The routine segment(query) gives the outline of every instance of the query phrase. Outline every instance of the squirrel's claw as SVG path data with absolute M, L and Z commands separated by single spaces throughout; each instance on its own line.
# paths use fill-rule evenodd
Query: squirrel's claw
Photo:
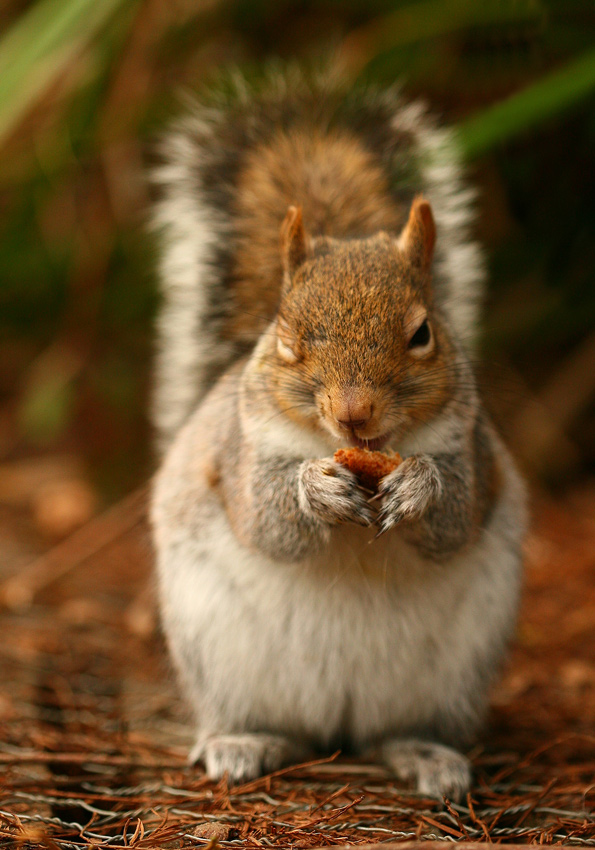
M 301 468 L 298 498 L 303 509 L 332 525 L 345 522 L 352 522 L 367 527 L 373 524 L 375 517 L 374 511 L 368 504 L 366 495 L 358 484 L 357 478 L 348 470 L 331 459 L 304 461 Z
M 357 488 L 358 494 L 354 496 L 353 501 L 355 509 L 355 513 L 353 519 L 361 525 L 367 527 L 369 527 L 374 524 L 375 518 L 375 512 L 370 507 L 365 495 L 361 490 L 361 488 Z
M 428 456 L 419 455 L 408 458 L 400 466 L 381 481 L 377 498 L 382 500 L 376 520 L 379 530 L 378 536 L 406 519 L 412 521 L 420 519 L 428 508 L 440 494 L 442 485 L 435 462 Z
M 403 519 L 403 516 L 395 511 L 391 511 L 388 505 L 385 503 L 379 512 L 376 518 L 376 524 L 379 528 L 374 538 L 377 539 L 396 525 Z

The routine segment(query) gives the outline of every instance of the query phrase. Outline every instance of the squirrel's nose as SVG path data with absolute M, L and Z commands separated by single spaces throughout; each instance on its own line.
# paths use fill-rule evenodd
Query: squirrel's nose
M 340 427 L 346 430 L 350 430 L 357 429 L 361 428 L 365 426 L 369 420 L 369 416 L 367 419 L 347 420 L 342 420 L 344 419 L 337 420 Z
M 365 427 L 372 417 L 372 404 L 369 398 L 355 391 L 351 391 L 343 394 L 338 398 L 333 399 L 333 412 L 338 425 L 345 430 L 350 430 L 359 429 Z

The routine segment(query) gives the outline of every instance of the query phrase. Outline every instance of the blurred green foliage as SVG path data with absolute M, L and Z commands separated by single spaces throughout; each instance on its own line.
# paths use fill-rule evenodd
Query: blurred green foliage
M 85 456 L 106 493 L 113 496 L 141 480 L 151 465 L 146 414 L 151 362 L 151 327 L 157 301 L 153 273 L 153 245 L 143 229 L 149 197 L 145 176 L 151 140 L 177 108 L 177 90 L 198 87 L 220 67 L 232 64 L 245 71 L 272 57 L 319 63 L 332 54 L 352 77 L 387 84 L 402 76 L 411 96 L 423 95 L 444 118 L 457 125 L 472 174 L 480 186 L 481 236 L 489 250 L 491 281 L 484 343 L 489 359 L 498 358 L 517 388 L 504 381 L 499 413 L 510 424 L 523 404 L 523 387 L 562 406 L 563 434 L 572 446 L 565 475 L 595 465 L 595 375 L 567 372 L 584 388 L 573 396 L 573 408 L 547 390 L 558 366 L 582 350 L 592 336 L 595 316 L 595 185 L 592 153 L 595 146 L 595 6 L 576 0 L 364 0 L 44 0 L 28 6 L 14 0 L 0 14 L 5 33 L 0 40 L 0 210 L 0 458 L 68 446 Z M 590 360 L 575 357 L 584 372 Z
M 79 54 L 93 36 L 109 19 L 116 8 L 123 4 L 124 0 L 102 0 L 101 4 L 93 0 L 42 0 L 29 8 L 15 23 L 0 42 L 0 140 L 7 134 L 33 101 L 43 94 L 48 82 L 48 76 L 56 73 L 60 67 L 66 66 Z

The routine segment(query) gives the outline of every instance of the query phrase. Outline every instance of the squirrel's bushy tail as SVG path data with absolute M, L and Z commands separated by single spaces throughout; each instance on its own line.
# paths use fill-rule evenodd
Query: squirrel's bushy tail
M 244 158 L 280 128 L 289 133 L 302 122 L 321 131 L 338 127 L 355 135 L 387 173 L 394 199 L 405 207 L 420 191 L 431 201 L 438 235 L 434 267 L 435 297 L 457 338 L 470 345 L 477 331 L 478 308 L 483 295 L 484 273 L 481 251 L 469 234 L 473 216 L 473 192 L 463 181 L 455 141 L 450 130 L 439 127 L 420 102 L 406 102 L 397 90 L 379 92 L 368 89 L 352 90 L 338 82 L 308 80 L 298 72 L 275 73 L 262 85 L 250 86 L 240 77 L 208 101 L 192 104 L 183 118 L 176 123 L 161 146 L 162 163 L 153 173 L 160 196 L 152 218 L 160 243 L 158 271 L 163 301 L 158 319 L 156 375 L 152 417 L 162 452 L 212 384 L 237 358 L 248 352 L 271 316 L 254 316 L 253 328 L 244 321 L 241 334 L 234 334 L 233 262 L 237 244 L 237 185 Z

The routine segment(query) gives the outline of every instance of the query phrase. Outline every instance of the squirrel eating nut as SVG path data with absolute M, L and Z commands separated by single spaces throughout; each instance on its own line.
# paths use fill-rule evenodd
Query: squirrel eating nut
M 471 236 L 474 194 L 464 182 L 455 138 L 418 103 L 408 103 L 395 88 L 387 92 L 289 74 L 211 94 L 178 122 L 163 143 L 154 220 L 162 291 L 153 418 L 163 456 L 153 489 L 152 514 L 162 624 L 179 681 L 193 712 L 196 728 L 191 760 L 203 762 L 209 778 L 241 782 L 346 742 L 356 753 L 373 753 L 396 777 L 424 795 L 464 800 L 472 779 L 466 751 L 481 729 L 492 681 L 514 628 L 522 569 L 521 553 L 526 524 L 524 484 L 479 398 L 472 365 L 485 272 L 480 249 Z

